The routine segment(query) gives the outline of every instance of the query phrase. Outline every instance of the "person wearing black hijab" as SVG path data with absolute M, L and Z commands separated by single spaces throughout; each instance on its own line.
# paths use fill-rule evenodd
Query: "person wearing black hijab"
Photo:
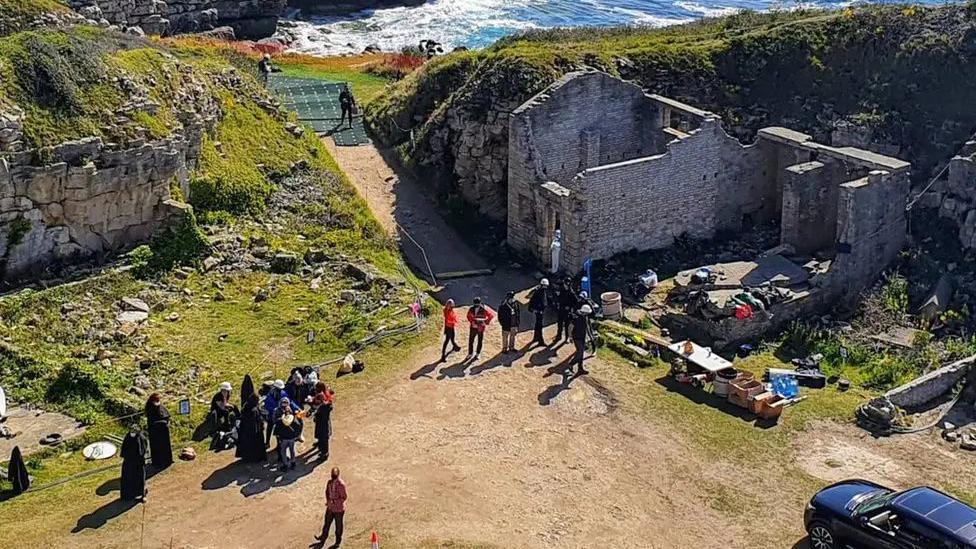
M 138 427 L 134 426 L 124 438 L 121 448 L 120 454 L 122 458 L 120 498 L 125 501 L 132 501 L 143 500 L 145 496 L 145 459 L 147 444 L 145 437 Z
M 19 446 L 15 446 L 12 451 L 8 466 L 8 478 L 13 486 L 13 490 L 15 494 L 20 494 L 27 491 L 30 485 L 30 479 Z
M 242 387 L 249 386 L 251 390 L 249 395 L 243 395 L 241 417 L 239 426 L 238 439 L 235 455 L 245 462 L 263 462 L 266 458 L 266 447 L 264 435 L 264 422 L 258 396 L 255 391 L 248 375 Z
M 169 426 L 170 416 L 169 411 L 161 404 L 161 396 L 157 393 L 153 393 L 146 402 L 145 413 L 147 419 L 150 453 L 153 466 L 160 470 L 167 468 L 173 463 Z

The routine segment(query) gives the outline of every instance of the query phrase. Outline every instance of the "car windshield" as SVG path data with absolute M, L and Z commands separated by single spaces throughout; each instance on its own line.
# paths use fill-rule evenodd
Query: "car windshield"
M 870 494 L 862 501 L 855 506 L 853 512 L 854 516 L 863 516 L 871 513 L 886 506 L 901 493 L 899 492 L 892 492 L 884 490 L 879 490 Z

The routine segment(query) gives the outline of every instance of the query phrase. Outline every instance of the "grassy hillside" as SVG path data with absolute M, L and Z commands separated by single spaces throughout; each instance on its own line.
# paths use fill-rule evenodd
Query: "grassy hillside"
M 195 403 L 192 416 L 175 418 L 175 445 L 185 442 L 202 416 L 216 384 L 226 379 L 238 384 L 246 372 L 260 380 L 286 376 L 294 364 L 312 364 L 343 356 L 372 333 L 413 321 L 403 306 L 418 297 L 400 272 L 397 251 L 314 133 L 297 131 L 293 115 L 273 107 L 273 99 L 252 75 L 254 60 L 232 48 L 180 39 L 153 41 L 87 27 L 22 31 L 0 37 L 0 110 L 23 110 L 26 147 L 39 150 L 36 162 L 45 162 L 44 148 L 67 140 L 95 136 L 120 144 L 136 139 L 165 137 L 182 128 L 190 112 L 212 119 L 202 142 L 200 162 L 190 175 L 190 196 L 200 227 L 193 218 L 120 259 L 134 268 L 79 279 L 72 284 L 24 289 L 0 298 L 0 381 L 10 400 L 64 412 L 89 425 L 89 434 L 65 447 L 36 456 L 29 465 L 37 482 L 45 483 L 92 467 L 77 455 L 66 451 L 125 426 L 110 419 L 140 410 L 148 392 L 160 391 L 173 411 L 176 399 L 189 398 Z M 135 326 L 118 320 L 123 298 L 141 298 L 152 308 L 149 320 Z M 353 290 L 355 301 L 339 299 Z
M 398 146 L 407 164 L 444 183 L 454 192 L 493 186 L 503 196 L 505 181 L 484 180 L 491 162 L 507 163 L 507 113 L 566 72 L 590 66 L 634 80 L 651 91 L 671 96 L 721 114 L 731 132 L 748 141 L 757 129 L 772 124 L 791 126 L 827 140 L 836 121 L 852 121 L 877 141 L 901 148 L 900 155 L 915 162 L 917 179 L 922 179 L 976 128 L 976 8 L 972 6 L 869 6 L 829 12 L 802 11 L 759 14 L 750 12 L 663 29 L 587 29 L 539 31 L 507 39 L 484 51 L 453 54 L 434 61 L 396 86 L 391 93 L 368 106 L 369 125 L 388 143 Z M 473 158 L 461 138 L 465 130 L 497 125 Z

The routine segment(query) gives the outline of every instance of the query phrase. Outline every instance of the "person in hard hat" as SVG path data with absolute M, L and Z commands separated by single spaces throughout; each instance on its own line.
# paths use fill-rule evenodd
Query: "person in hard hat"
M 345 483 L 341 480 L 339 467 L 336 467 L 331 470 L 331 477 L 326 486 L 325 494 L 326 496 L 326 509 L 323 527 L 321 534 L 315 536 L 316 540 L 323 542 L 328 538 L 329 532 L 334 521 L 336 527 L 335 532 L 336 540 L 332 548 L 340 547 L 344 526 L 344 515 L 346 511 L 347 490 Z
M 549 285 L 548 279 L 542 278 L 540 283 L 532 293 L 529 300 L 529 311 L 535 315 L 534 336 L 532 344 L 546 345 L 543 334 L 543 326 L 545 313 L 550 304 Z
M 478 360 L 482 350 L 485 330 L 494 318 L 495 315 L 491 309 L 484 305 L 480 297 L 475 297 L 472 304 L 467 313 L 467 319 L 469 323 L 468 354 L 465 360 Z
M 461 347 L 456 342 L 456 333 L 457 315 L 455 309 L 455 303 L 453 299 L 448 299 L 443 308 L 444 326 L 444 340 L 442 346 L 442 351 L 441 362 L 446 361 L 448 355 L 452 352 L 460 351 Z M 448 344 L 452 345 L 452 349 L 448 351 Z
M 573 317 L 572 324 L 572 337 L 575 349 L 573 362 L 576 366 L 576 375 L 585 375 L 589 372 L 584 368 L 583 364 L 586 345 L 588 339 L 593 339 L 591 324 L 590 320 L 593 310 L 589 304 L 583 304 Z
M 230 402 L 232 387 L 230 383 L 225 381 L 220 384 L 218 392 L 212 397 L 210 408 L 210 414 L 213 425 L 216 430 L 222 432 L 230 431 L 234 423 L 240 414 L 239 409 Z
M 267 86 L 271 73 L 274 72 L 274 68 L 272 64 L 270 54 L 265 53 L 258 64 L 259 73 L 263 83 Z

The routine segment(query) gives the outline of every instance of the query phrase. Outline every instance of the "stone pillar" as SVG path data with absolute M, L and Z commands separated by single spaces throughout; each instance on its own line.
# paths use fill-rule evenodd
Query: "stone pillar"
M 818 160 L 790 166 L 785 169 L 785 174 L 782 197 L 781 243 L 790 247 L 798 253 L 807 254 L 829 247 L 833 244 L 836 233 L 837 203 L 838 187 L 834 185 L 824 164 Z

